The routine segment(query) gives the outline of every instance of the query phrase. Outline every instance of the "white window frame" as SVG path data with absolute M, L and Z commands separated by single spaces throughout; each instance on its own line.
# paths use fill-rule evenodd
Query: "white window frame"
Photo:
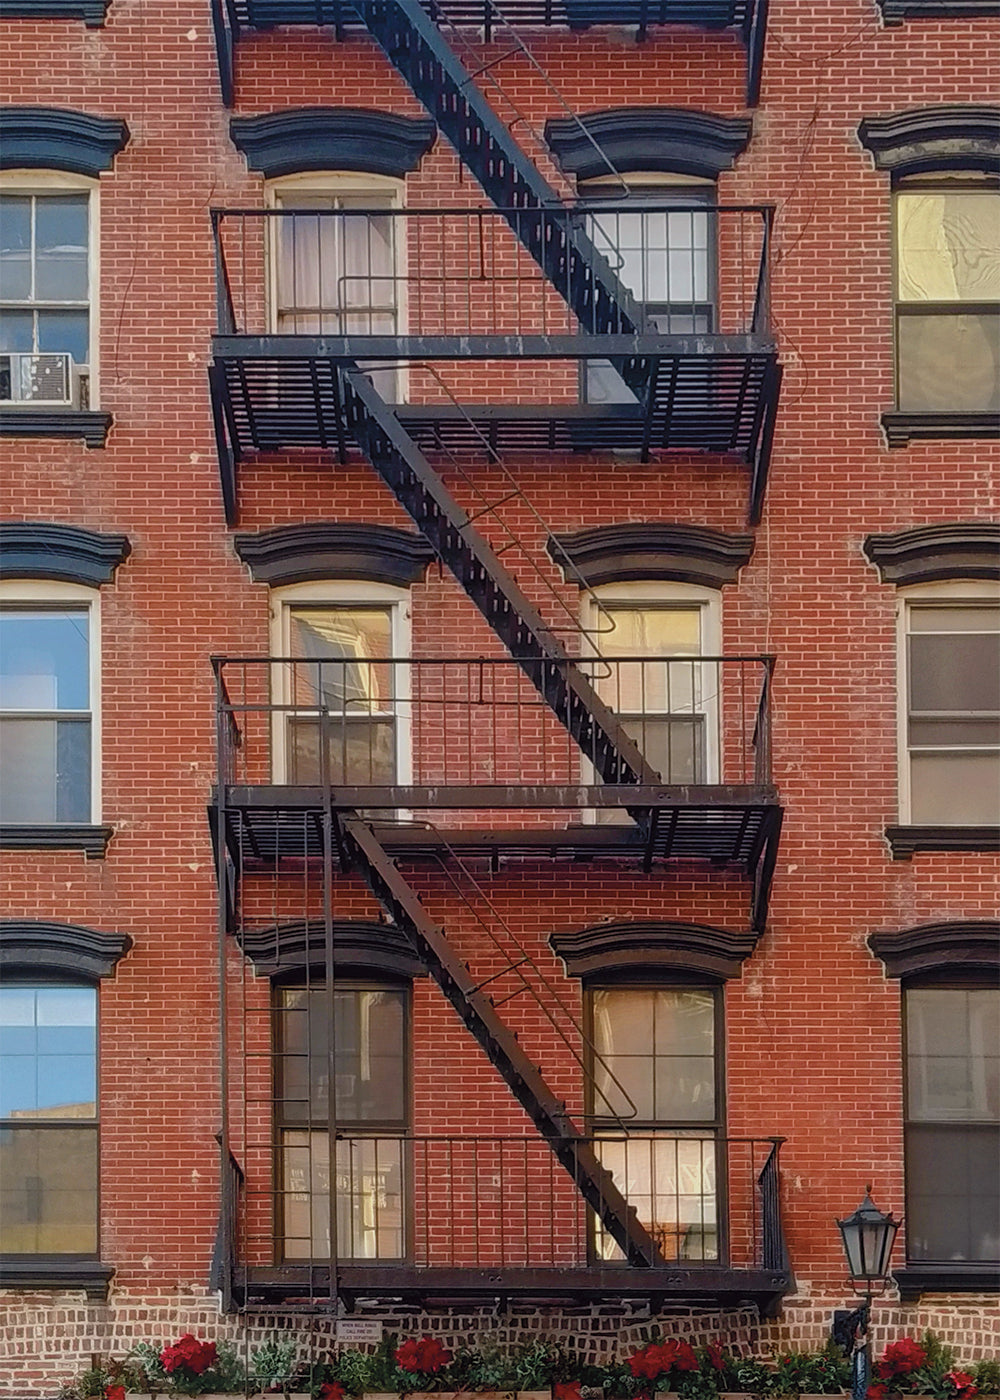
M 901 825 L 911 824 L 912 790 L 908 733 L 909 702 L 907 664 L 909 631 L 908 618 L 910 606 L 939 603 L 956 607 L 984 602 L 1000 606 L 1000 585 L 988 581 L 952 580 L 909 586 L 898 591 L 896 615 L 897 637 L 897 755 L 899 818 Z M 975 823 L 954 823 L 956 829 Z M 983 745 L 984 752 L 993 750 Z
M 668 610 L 673 607 L 698 608 L 700 617 L 701 655 L 711 657 L 721 655 L 721 596 L 718 591 L 704 586 L 667 581 L 632 581 L 603 584 L 593 587 L 582 599 L 583 657 L 601 656 L 601 635 L 607 628 L 606 606 L 623 606 L 637 609 Z M 718 784 L 721 757 L 718 751 L 719 713 L 719 696 L 715 690 L 713 672 L 720 672 L 719 666 L 710 663 L 701 668 L 701 694 L 708 699 L 696 713 L 705 715 L 705 785 Z M 598 779 L 590 762 L 583 760 L 583 782 L 596 784 Z M 591 823 L 599 819 L 594 809 L 586 809 L 583 819 Z M 601 822 L 609 822 L 614 814 L 601 813 Z
M 87 380 L 87 409 L 94 410 L 100 407 L 99 347 L 100 343 L 100 299 L 98 293 L 100 285 L 100 205 L 97 180 L 68 172 L 10 169 L 0 173 L 0 196 L 37 195 L 41 196 L 71 193 L 84 193 L 88 194 L 88 289 L 89 341 L 87 362 L 77 367 Z M 4 404 L 4 410 L 30 411 L 31 404 Z
M 411 618 L 409 590 L 380 582 L 344 580 L 300 583 L 272 589 L 270 601 L 271 656 L 287 659 L 291 655 L 290 618 L 293 608 L 303 606 L 341 606 L 346 607 L 389 606 L 391 620 L 392 658 L 405 663 L 411 655 Z M 413 764 L 412 737 L 411 671 L 409 664 L 397 664 L 394 668 L 396 760 L 396 785 L 405 786 L 412 782 Z M 287 712 L 279 708 L 274 714 L 272 729 L 272 782 L 279 785 L 287 782 Z M 290 674 L 287 665 L 272 665 L 271 690 L 273 703 L 279 706 L 290 705 Z
M 405 182 L 395 178 L 366 172 L 314 171 L 298 173 L 269 181 L 265 190 L 265 204 L 270 209 L 282 208 L 284 198 L 295 193 L 320 195 L 357 197 L 390 195 L 391 208 L 399 209 L 404 206 Z M 403 334 L 408 323 L 407 240 L 406 219 L 395 218 L 396 244 L 396 308 L 397 334 Z M 267 239 L 267 326 L 270 334 L 277 334 L 278 290 L 278 269 L 277 238 L 273 236 Z M 408 373 L 405 365 L 400 362 L 395 365 L 396 403 L 405 403 L 408 399 Z
M 89 668 L 91 744 L 91 792 L 90 815 L 87 822 L 77 824 L 54 821 L 43 825 L 62 826 L 66 825 L 81 826 L 99 825 L 101 821 L 102 784 L 101 767 L 101 654 L 100 599 L 98 590 L 80 584 L 48 580 L 15 580 L 0 580 L 0 609 L 39 606 L 57 609 L 61 606 L 84 607 L 88 613 Z M 17 710 L 4 710 L 5 715 L 17 715 Z

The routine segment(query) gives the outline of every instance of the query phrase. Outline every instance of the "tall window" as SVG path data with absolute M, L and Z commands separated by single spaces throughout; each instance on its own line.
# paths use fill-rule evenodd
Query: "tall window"
M 949 587 L 912 589 L 903 602 L 903 661 L 902 690 L 906 698 L 904 726 L 903 818 L 916 825 L 995 825 L 1000 807 L 1000 600 L 988 584 L 956 584 Z
M 280 1256 L 286 1260 L 341 1258 L 398 1259 L 406 1253 L 405 1184 L 406 1167 L 404 1137 L 409 1123 L 407 1069 L 407 992 L 395 987 L 338 983 L 331 996 L 323 984 L 277 987 L 275 1005 L 275 1112 L 278 1161 L 278 1235 Z M 330 1145 L 332 1123 L 336 1133 L 336 1175 L 331 1202 Z M 330 1081 L 331 1058 L 334 1069 L 333 1092 Z
M 664 334 L 687 335 L 715 330 L 715 260 L 713 219 L 709 206 L 714 198 L 714 187 L 705 183 L 693 186 L 646 187 L 638 182 L 626 199 L 638 207 L 622 212 L 599 212 L 599 205 L 588 216 L 590 237 L 621 281 L 641 305 L 650 329 Z M 584 399 L 591 403 L 633 402 L 634 396 L 611 365 L 603 361 L 585 363 Z M 590 180 L 580 191 L 588 202 L 603 195 L 611 205 L 624 202 L 616 184 Z M 644 202 L 657 208 L 643 209 Z
M 295 784 L 315 784 L 326 775 L 333 784 L 384 786 L 404 781 L 409 759 L 405 706 L 408 667 L 398 661 L 408 650 L 407 619 L 402 591 L 383 584 L 296 585 L 275 596 L 276 651 L 288 660 L 278 668 L 279 718 L 283 733 L 276 735 L 276 769 L 284 772 L 283 780 Z
M 6 183 L 0 193 L 0 402 L 3 406 L 38 405 L 88 407 L 92 336 L 91 195 L 86 189 L 61 187 L 30 189 Z
M 1000 190 L 982 183 L 913 177 L 901 183 L 895 197 L 896 229 L 896 320 L 898 408 L 919 411 L 987 412 L 1000 410 L 1000 246 L 996 240 L 1000 220 Z
M 90 986 L 10 980 L 0 988 L 0 1255 L 97 1255 L 97 1182 L 98 1176 L 96 990 Z
M 77 585 L 46 583 L 0 585 L 0 822 L 11 824 L 81 824 L 95 821 L 96 787 L 97 610 L 93 592 Z
M 667 1259 L 711 1260 L 720 1258 L 718 1182 L 720 1178 L 719 1147 L 723 1108 L 719 1065 L 721 993 L 710 987 L 618 987 L 590 990 L 591 1041 L 593 1046 L 592 1115 L 601 1159 Z M 600 1258 L 620 1258 L 618 1246 L 598 1227 L 595 1247 Z
M 950 985 L 912 986 L 905 988 L 907 1252 L 909 1262 L 1000 1261 L 1000 1060 L 1000 988 L 958 982 Z
M 396 189 L 373 182 L 371 188 L 319 188 L 314 181 L 311 185 L 292 184 L 274 189 L 275 206 L 289 212 L 276 222 L 273 323 L 277 334 L 391 336 L 400 334 L 400 219 L 387 212 L 397 205 Z M 400 388 L 396 369 L 372 367 L 369 376 L 384 398 L 395 402 Z

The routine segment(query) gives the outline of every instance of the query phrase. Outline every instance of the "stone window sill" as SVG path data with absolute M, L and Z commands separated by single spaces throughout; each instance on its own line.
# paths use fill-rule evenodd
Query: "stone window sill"
M 0 19 L 11 19 L 24 18 L 83 19 L 88 27 L 103 27 L 111 0 L 0 0 Z
M 1000 415 L 995 413 L 915 412 L 893 411 L 882 414 L 881 421 L 889 448 L 904 447 L 912 441 L 955 439 L 960 440 L 1000 438 Z
M 1000 851 L 1000 825 L 980 826 L 925 826 L 901 825 L 887 827 L 884 832 L 894 859 L 909 859 L 918 851 L 956 851 L 987 852 Z
M 0 1255 L 0 1285 L 6 1288 L 83 1290 L 90 1298 L 107 1299 L 109 1283 L 114 1274 L 114 1268 L 93 1258 L 63 1255 Z
M 88 410 L 64 410 L 14 409 L 6 408 L 0 411 L 0 438 L 67 439 L 82 438 L 88 448 L 104 448 L 112 421 L 112 414 Z M 0 18 L 4 17 L 3 0 L 0 0 Z
M 82 850 L 88 859 L 103 858 L 114 830 L 112 826 L 55 824 L 23 825 L 5 824 L 0 827 L 0 849 L 67 850 Z
M 904 1302 L 915 1301 L 924 1293 L 1000 1293 L 1000 1263 L 970 1263 L 925 1264 L 917 1263 L 893 1271 L 893 1276 L 899 1286 L 901 1298 Z
M 908 20 L 923 18 L 956 18 L 996 17 L 996 0 L 878 0 L 886 25 L 900 24 Z

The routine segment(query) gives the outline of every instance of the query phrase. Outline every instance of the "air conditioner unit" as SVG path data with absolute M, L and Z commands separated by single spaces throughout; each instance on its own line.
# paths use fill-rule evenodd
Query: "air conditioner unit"
M 8 352 L 0 354 L 0 404 L 31 404 L 37 406 L 77 406 L 80 401 L 80 387 L 81 371 L 69 354 L 44 353 L 40 354 Z

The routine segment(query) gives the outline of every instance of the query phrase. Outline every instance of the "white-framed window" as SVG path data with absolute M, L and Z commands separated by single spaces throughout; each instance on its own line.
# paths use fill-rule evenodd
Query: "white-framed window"
M 914 825 L 995 825 L 1000 811 L 1000 588 L 987 582 L 959 581 L 915 586 L 900 591 L 899 606 L 900 786 L 901 821 Z
M 281 659 L 272 667 L 272 692 L 277 709 L 273 748 L 274 782 L 310 786 L 327 779 L 334 785 L 383 787 L 408 783 L 411 771 L 410 717 L 409 612 L 407 591 L 388 584 L 346 581 L 296 584 L 272 591 L 272 655 Z
M 706 587 L 661 581 L 613 583 L 597 587 L 585 598 L 583 623 L 589 651 L 607 659 L 608 665 L 593 664 L 593 682 L 600 698 L 620 717 L 627 732 L 666 784 L 709 784 L 718 782 L 720 760 L 718 738 L 720 663 L 702 658 L 718 656 L 721 625 L 720 594 Z M 626 820 L 617 813 L 605 813 L 600 820 Z
M 96 590 L 70 583 L 13 580 L 0 583 L 0 822 L 6 825 L 91 824 L 99 821 L 100 797 L 100 645 L 98 596 Z
M 390 178 L 363 174 L 311 173 L 273 182 L 267 191 L 271 207 L 289 212 L 271 222 L 270 321 L 274 334 L 389 336 L 401 334 L 405 322 L 403 221 L 389 212 L 402 205 L 402 182 Z M 400 401 L 403 380 L 396 366 L 369 366 L 370 380 L 388 402 Z
M 714 181 L 659 173 L 634 173 L 627 176 L 627 192 L 617 177 L 607 176 L 580 183 L 580 201 L 593 210 L 587 217 L 587 231 L 595 246 L 642 307 L 651 329 L 669 335 L 709 334 L 716 329 L 716 222 L 711 209 L 717 197 Z M 634 402 L 635 396 L 607 361 L 589 361 L 584 364 L 583 395 L 588 404 Z M 635 205 L 627 211 L 599 212 L 601 199 L 614 206 Z
M 80 409 L 96 406 L 97 282 L 98 213 L 97 182 L 83 177 L 31 170 L 4 172 L 0 179 L 0 406 L 6 408 Z

